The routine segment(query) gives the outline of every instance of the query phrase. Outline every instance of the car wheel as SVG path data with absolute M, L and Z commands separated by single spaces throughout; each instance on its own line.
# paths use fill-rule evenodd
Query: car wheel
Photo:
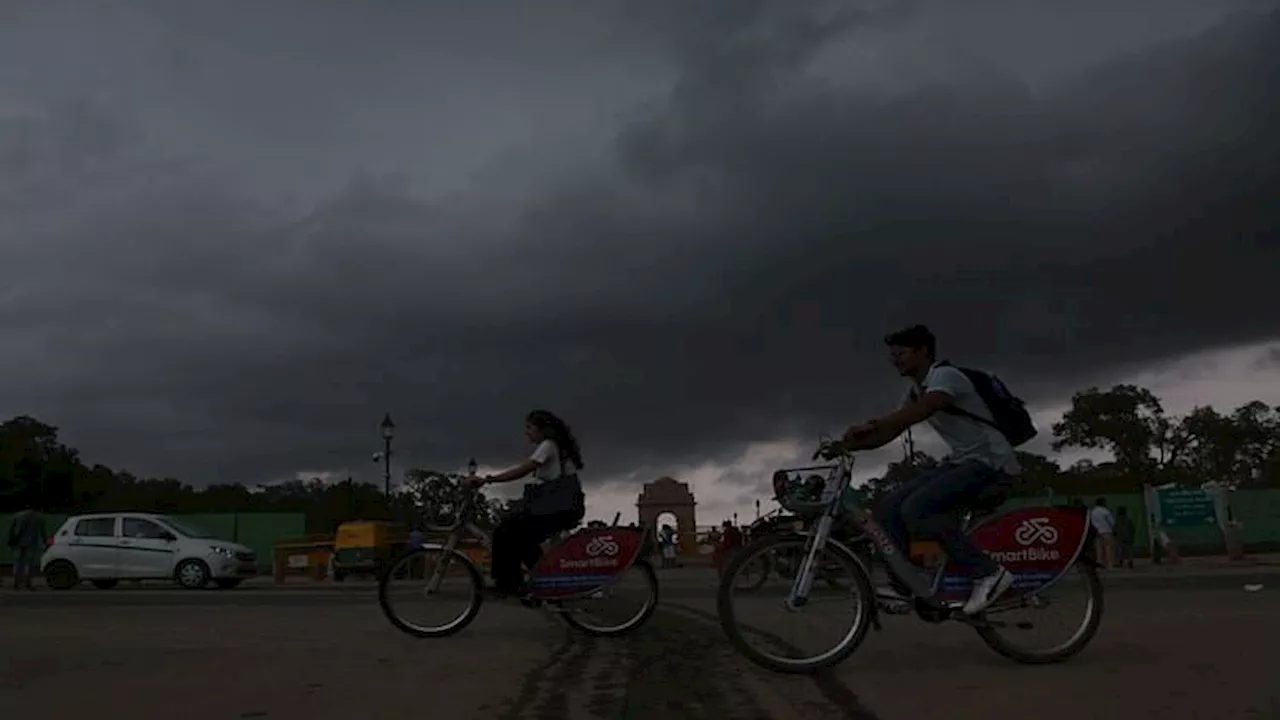
M 242 579 L 216 579 L 214 582 L 217 588 L 225 590 L 233 589 L 237 587 L 242 583 Z
M 95 580 L 91 581 L 95 587 L 101 590 L 109 590 L 115 588 L 118 583 L 118 579 L 102 579 L 100 580 Z
M 184 560 L 176 567 L 175 576 L 179 585 L 187 589 L 202 589 L 208 585 L 210 577 L 209 567 L 202 561 L 198 560 Z
M 71 562 L 64 560 L 57 560 L 50 563 L 43 571 L 47 586 L 56 590 L 64 590 L 71 589 L 79 583 L 78 571 Z

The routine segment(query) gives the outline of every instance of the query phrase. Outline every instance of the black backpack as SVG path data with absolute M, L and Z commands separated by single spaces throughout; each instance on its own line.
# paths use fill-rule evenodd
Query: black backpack
M 1001 432 L 1014 448 L 1026 443 L 1037 435 L 1037 431 L 1023 400 L 1015 396 L 1000 379 L 993 375 L 980 370 L 955 366 L 945 360 L 937 365 L 955 367 L 970 380 L 979 396 L 986 405 L 994 420 L 989 420 L 952 405 L 944 408 L 943 412 L 964 417 L 995 428 Z M 916 392 L 913 388 L 911 396 L 915 397 Z

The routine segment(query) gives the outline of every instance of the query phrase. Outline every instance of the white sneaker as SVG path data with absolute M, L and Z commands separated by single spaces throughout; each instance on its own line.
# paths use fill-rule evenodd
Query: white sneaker
M 996 573 L 975 580 L 972 593 L 962 609 L 963 614 L 974 615 L 980 613 L 1009 588 L 1014 582 L 1014 575 L 1002 567 Z

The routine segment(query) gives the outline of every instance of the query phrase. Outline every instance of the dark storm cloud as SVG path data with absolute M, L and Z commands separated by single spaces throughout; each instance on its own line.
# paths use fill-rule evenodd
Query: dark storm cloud
M 1265 118 L 1276 117 L 1277 17 L 1234 17 L 1205 34 L 1138 52 L 1040 88 L 994 69 L 878 91 L 823 81 L 806 71 L 818 54 L 871 33 L 910 27 L 917 8 L 846 12 L 796 3 L 720 2 L 624 14 L 641 38 L 658 38 L 679 75 L 664 100 L 618 130 L 608 161 L 582 170 L 549 167 L 531 199 L 513 207 L 503 187 L 424 197 L 403 174 L 368 173 L 303 213 L 284 213 L 259 196 L 252 173 L 238 178 L 195 162 L 144 161 L 129 150 L 142 140 L 92 103 L 2 112 L 0 148 L 10 265 L 1 320 L 16 348 L 1 362 L 19 407 L 59 424 L 91 458 L 198 481 L 263 479 L 309 468 L 365 471 L 383 409 L 396 415 L 406 461 L 456 466 L 471 454 L 502 459 L 520 451 L 520 414 L 538 404 L 560 410 L 581 431 L 593 475 L 728 453 L 741 443 L 830 428 L 890 403 L 897 394 L 877 340 L 887 328 L 923 320 L 937 329 L 948 355 L 992 366 L 1038 397 L 1050 397 L 1085 379 L 1189 350 L 1280 335 L 1276 217 L 1280 139 Z M 288 135 L 287 106 L 265 104 L 256 131 Z M 327 108 L 318 79 L 312 109 Z

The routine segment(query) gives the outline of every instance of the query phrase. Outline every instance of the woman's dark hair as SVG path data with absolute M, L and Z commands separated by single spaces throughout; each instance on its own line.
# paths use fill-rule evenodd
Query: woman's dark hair
M 936 339 L 932 332 L 924 325 L 915 325 L 892 333 L 885 336 L 884 341 L 886 345 L 913 349 L 924 348 L 930 358 L 936 357 Z
M 556 445 L 562 457 L 571 461 L 579 471 L 584 467 L 579 445 L 567 423 L 549 411 L 540 409 L 531 411 L 525 420 L 538 429 L 546 439 L 552 440 Z

